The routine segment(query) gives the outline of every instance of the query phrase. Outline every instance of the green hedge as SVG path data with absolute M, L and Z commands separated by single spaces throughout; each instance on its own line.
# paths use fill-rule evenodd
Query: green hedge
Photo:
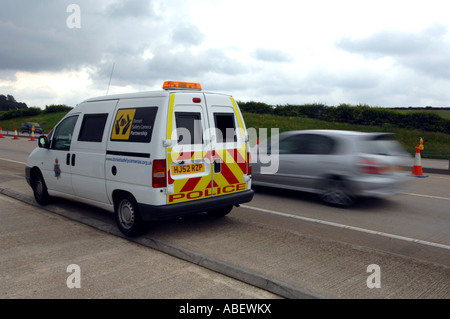
M 14 118 L 30 116 L 38 115 L 42 112 L 40 108 L 31 107 L 31 108 L 20 109 L 12 110 L 7 111 L 0 115 L 0 120 L 6 120 Z
M 238 104 L 243 112 L 262 114 L 269 114 L 292 117 L 302 117 L 318 119 L 324 121 L 346 123 L 362 125 L 393 127 L 399 128 L 421 130 L 431 132 L 437 132 L 450 134 L 450 121 L 431 111 L 411 112 L 405 113 L 391 109 L 376 107 L 372 107 L 365 105 L 359 105 L 355 106 L 347 104 L 342 104 L 336 107 L 319 104 L 291 105 L 281 105 L 273 106 L 258 102 L 245 102 L 239 101 Z
M 55 113 L 68 112 L 74 108 L 64 105 L 49 105 L 48 107 L 47 105 L 43 111 L 44 114 Z
M 33 107 L 21 109 L 10 110 L 1 114 L 0 116 L 0 120 L 7 120 L 15 118 L 23 117 L 34 116 L 41 114 L 68 112 L 73 108 L 65 105 L 49 105 L 51 106 L 46 106 L 44 110 L 39 109 L 41 108 Z

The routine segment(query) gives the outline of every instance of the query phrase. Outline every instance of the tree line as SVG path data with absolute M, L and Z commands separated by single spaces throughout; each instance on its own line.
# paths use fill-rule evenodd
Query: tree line
M 65 105 L 48 105 L 50 106 L 46 106 L 44 110 L 40 109 L 41 108 L 34 107 L 18 109 L 13 109 L 3 113 L 0 116 L 0 120 L 6 120 L 14 118 L 32 116 L 36 116 L 36 115 L 53 113 L 68 112 L 73 108 Z
M 450 134 L 450 121 L 431 111 L 427 108 L 423 111 L 414 111 L 402 112 L 398 110 L 378 107 L 373 107 L 366 105 L 357 105 L 341 104 L 338 106 L 328 106 L 323 104 L 285 105 L 279 105 L 273 106 L 260 102 L 246 102 L 238 101 L 240 108 L 244 112 L 263 114 L 269 114 L 292 117 L 303 117 L 312 118 L 325 121 L 375 126 L 380 126 L 398 128 L 413 129 Z
M 17 102 L 14 97 L 15 96 L 10 95 L 6 95 L 6 96 L 2 94 L 1 96 L 0 94 L 0 111 L 6 111 L 10 110 L 23 109 L 28 108 L 27 104 L 23 102 Z

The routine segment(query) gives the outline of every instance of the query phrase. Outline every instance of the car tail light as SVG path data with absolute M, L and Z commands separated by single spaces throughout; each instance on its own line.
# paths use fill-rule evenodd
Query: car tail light
M 250 152 L 247 152 L 247 175 L 252 175 L 252 171 L 251 156 Z
M 384 171 L 382 166 L 379 162 L 375 160 L 363 159 L 359 159 L 358 162 L 359 169 L 364 173 L 369 174 L 383 174 L 383 170 Z
M 152 175 L 152 186 L 155 188 L 167 187 L 166 168 L 166 160 L 153 160 Z

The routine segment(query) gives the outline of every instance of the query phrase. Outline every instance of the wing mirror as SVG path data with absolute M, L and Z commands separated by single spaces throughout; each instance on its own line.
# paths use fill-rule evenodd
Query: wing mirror
M 43 135 L 38 138 L 38 146 L 41 148 L 49 149 L 50 144 L 48 139 L 47 136 L 46 136 Z

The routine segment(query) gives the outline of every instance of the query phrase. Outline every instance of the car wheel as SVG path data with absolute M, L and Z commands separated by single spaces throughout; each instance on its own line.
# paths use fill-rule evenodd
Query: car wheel
M 41 205 L 47 205 L 50 199 L 45 181 L 40 171 L 36 171 L 33 175 L 31 182 L 33 192 L 36 202 Z
M 212 217 L 221 217 L 225 216 L 231 212 L 233 208 L 233 206 L 231 206 L 229 207 L 222 208 L 220 209 L 207 211 L 207 214 Z
M 325 181 L 321 191 L 320 196 L 321 200 L 327 204 L 334 206 L 343 207 L 347 207 L 352 205 L 356 202 L 356 197 L 351 190 L 351 189 L 346 182 L 338 178 L 330 178 Z
M 120 194 L 115 202 L 115 220 L 118 227 L 121 232 L 125 235 L 129 237 L 133 237 L 141 235 L 144 231 L 143 222 L 140 215 L 136 201 L 131 195 L 125 194 Z

